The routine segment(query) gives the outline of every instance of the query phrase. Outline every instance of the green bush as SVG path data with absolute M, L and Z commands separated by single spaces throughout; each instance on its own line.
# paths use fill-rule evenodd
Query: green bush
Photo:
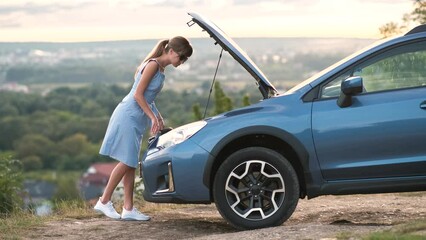
M 54 203 L 60 202 L 63 201 L 70 201 L 81 200 L 80 192 L 77 188 L 77 177 L 72 174 L 66 174 L 64 172 L 60 173 L 56 182 L 57 186 L 57 189 L 52 199 Z
M 43 163 L 40 157 L 39 156 L 31 155 L 22 159 L 23 169 L 25 171 L 38 170 L 42 168 L 43 167 Z
M 22 192 L 23 187 L 22 182 L 23 182 L 22 173 L 22 163 L 18 160 L 12 159 L 8 157 L 1 157 L 0 160 L 0 216 L 4 216 L 9 214 L 16 210 L 21 208 L 22 204 L 22 199 L 20 195 Z

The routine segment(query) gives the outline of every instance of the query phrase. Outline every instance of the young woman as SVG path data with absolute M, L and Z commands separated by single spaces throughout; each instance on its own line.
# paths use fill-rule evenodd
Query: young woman
M 170 64 L 177 67 L 185 62 L 192 54 L 193 50 L 191 45 L 187 39 L 181 36 L 177 36 L 169 40 L 163 40 L 158 43 L 137 69 L 134 78 L 134 83 L 129 93 L 118 105 L 111 116 L 105 136 L 100 150 L 100 154 L 108 156 L 119 161 L 119 162 L 113 170 L 103 194 L 99 199 L 94 209 L 104 214 L 110 218 L 128 220 L 137 220 L 146 221 L 151 218 L 143 214 L 136 209 L 133 205 L 133 197 L 135 170 L 138 165 L 138 160 L 142 136 L 146 132 L 146 128 L 151 125 L 151 134 L 155 134 L 164 127 L 163 119 L 154 102 L 155 97 L 159 93 L 163 86 L 165 77 L 164 72 L 165 68 Z M 116 212 L 111 201 L 111 197 L 114 190 L 121 180 L 123 180 L 124 190 L 124 205 L 121 215 Z

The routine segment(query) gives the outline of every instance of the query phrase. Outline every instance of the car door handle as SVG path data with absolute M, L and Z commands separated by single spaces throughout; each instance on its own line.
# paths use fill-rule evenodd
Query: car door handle
M 426 109 L 426 101 L 424 101 L 420 104 L 420 108 L 425 109 Z

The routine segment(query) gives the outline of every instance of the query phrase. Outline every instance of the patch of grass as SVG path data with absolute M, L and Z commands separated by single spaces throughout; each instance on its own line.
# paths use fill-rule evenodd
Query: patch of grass
M 414 235 L 410 234 L 404 234 L 402 235 L 390 232 L 385 232 L 381 233 L 373 233 L 366 238 L 363 239 L 374 240 L 424 240 L 425 238 L 425 236 Z
M 151 203 L 145 202 L 145 203 L 137 205 L 141 207 L 141 209 L 140 210 L 144 212 L 166 212 L 172 210 L 189 208 L 195 206 L 192 204 L 181 204 L 161 203 Z
M 419 197 L 426 196 L 426 191 L 423 191 L 419 192 L 409 192 L 399 193 L 400 196 L 409 197 Z
M 0 219 L 0 239 L 19 239 L 26 235 L 33 228 L 38 226 L 42 226 L 45 222 L 47 218 L 42 217 L 38 217 L 32 214 L 27 212 L 21 211 L 22 212 L 17 212 L 7 215 Z
M 376 232 L 369 235 L 362 239 L 369 240 L 396 240 L 394 239 L 403 240 L 422 240 L 426 239 L 426 219 L 420 219 L 416 220 L 396 226 L 388 230 L 381 232 Z
M 97 215 L 93 210 L 91 206 L 82 200 L 69 200 L 65 201 L 57 201 L 54 205 L 54 213 L 49 216 L 37 216 L 27 211 L 22 210 L 16 211 L 11 214 L 3 215 L 0 219 L 0 239 L 21 239 L 26 236 L 29 236 L 31 231 L 38 227 L 44 226 L 48 221 L 57 220 L 61 220 L 67 218 L 82 219 L 86 219 L 96 217 Z
M 354 239 L 356 237 L 360 237 L 354 234 L 355 233 L 347 232 L 341 232 L 337 234 L 336 237 L 337 240 L 347 240 Z
M 66 218 L 85 219 L 92 218 L 97 216 L 97 215 L 94 210 L 93 212 L 92 206 L 89 206 L 85 201 L 80 199 L 81 200 L 77 200 L 57 201 L 55 204 L 54 208 L 55 210 L 55 214 L 51 217 L 61 219 Z

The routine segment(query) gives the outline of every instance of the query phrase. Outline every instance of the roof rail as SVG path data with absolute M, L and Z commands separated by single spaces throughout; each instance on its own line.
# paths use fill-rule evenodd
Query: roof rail
M 405 36 L 412 34 L 423 32 L 426 32 L 426 24 L 421 24 L 423 25 L 420 25 L 416 27 L 415 27 L 405 34 Z

